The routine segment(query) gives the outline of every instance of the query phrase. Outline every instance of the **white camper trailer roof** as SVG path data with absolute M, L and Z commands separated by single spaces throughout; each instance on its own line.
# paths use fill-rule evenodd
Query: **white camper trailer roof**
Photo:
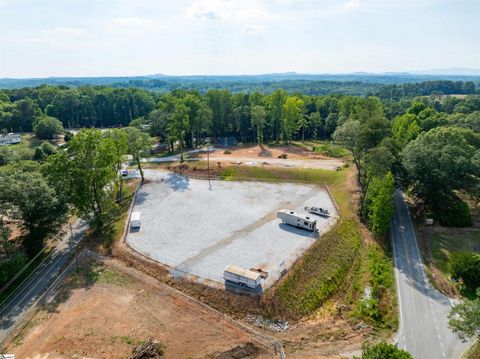
M 313 218 L 307 215 L 302 214 L 294 211 L 292 210 L 283 209 L 278 212 L 279 213 L 283 213 L 291 215 L 302 219 L 309 222 L 316 222 L 316 219 Z
M 225 268 L 225 272 L 229 272 L 252 280 L 257 281 L 260 276 L 261 276 L 260 273 L 249 270 L 238 266 L 233 265 L 229 265 Z
M 140 220 L 141 212 L 137 211 L 133 211 L 135 212 L 132 212 L 131 217 L 131 221 L 136 221 Z

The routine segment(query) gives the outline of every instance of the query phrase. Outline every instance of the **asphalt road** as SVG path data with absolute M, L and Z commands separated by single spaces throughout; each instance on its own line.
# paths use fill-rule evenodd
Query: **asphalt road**
M 87 229 L 87 224 L 83 221 L 79 220 L 72 226 L 74 237 L 70 241 L 70 231 L 64 235 L 50 255 L 47 258 L 38 268 L 30 278 L 15 292 L 10 297 L 0 310 L 0 344 L 15 327 L 15 326 L 35 304 L 48 289 L 51 284 L 57 277 L 62 269 L 67 263 L 70 256 Z
M 439 292 L 431 286 L 427 279 L 424 269 L 411 219 L 401 191 L 397 190 L 395 194 L 395 213 L 391 232 L 395 264 L 395 271 L 399 303 L 400 319 L 400 327 L 396 338 L 399 348 L 405 349 L 413 355 L 415 359 L 458 359 L 467 347 L 468 343 L 463 343 L 452 333 L 447 324 L 447 317 L 452 305 L 450 299 Z

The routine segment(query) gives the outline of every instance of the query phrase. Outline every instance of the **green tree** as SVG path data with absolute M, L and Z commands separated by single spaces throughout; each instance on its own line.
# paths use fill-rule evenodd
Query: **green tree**
M 303 100 L 298 97 L 294 96 L 288 96 L 284 104 L 282 110 L 281 129 L 282 139 L 285 144 L 288 144 L 291 139 L 296 127 L 296 125 L 300 118 L 304 116 L 304 104 Z
M 144 175 L 143 170 L 141 166 L 141 162 L 142 154 L 147 153 L 150 149 L 151 144 L 150 139 L 148 133 L 143 132 L 136 128 L 128 127 L 124 129 L 127 133 L 128 154 L 132 155 L 133 158 L 137 164 L 137 167 L 140 172 L 142 182 L 144 182 Z
M 77 210 L 81 217 L 89 221 L 95 228 L 102 228 L 109 214 L 109 209 L 114 208 L 113 194 L 116 190 L 118 178 L 116 167 L 116 152 L 115 145 L 111 137 L 96 129 L 81 130 L 70 142 L 68 152 L 60 151 L 55 155 L 48 157 L 44 170 L 51 183 L 55 184 L 59 193 L 64 193 Z
M 400 148 L 404 148 L 408 143 L 416 138 L 421 131 L 418 121 L 416 116 L 412 114 L 405 114 L 405 115 L 397 117 L 394 119 L 392 127 L 392 136 Z
M 56 230 L 59 224 L 63 222 L 67 209 L 67 205 L 57 193 L 54 188 L 49 185 L 46 180 L 38 170 L 38 167 L 24 167 L 14 164 L 3 167 L 0 173 L 0 203 L 8 203 L 10 207 L 9 215 L 20 220 L 23 227 L 28 231 L 28 235 L 25 237 L 24 244 L 27 251 L 30 256 L 34 255 L 43 247 L 45 237 Z
M 477 291 L 477 297 L 473 300 L 467 300 L 460 304 L 454 306 L 448 315 L 450 328 L 457 334 L 459 338 L 465 340 L 468 338 L 474 338 L 480 341 L 480 287 Z
M 480 154 L 479 150 L 468 144 L 461 132 L 457 129 L 440 127 L 421 134 L 407 145 L 401 154 L 403 167 L 414 190 L 426 203 L 429 208 L 436 211 L 445 205 L 444 201 L 451 197 L 454 190 L 463 190 L 467 191 L 474 190 L 480 179 Z
M 394 210 L 393 201 L 393 197 L 395 190 L 394 178 L 390 171 L 383 178 L 374 180 L 370 188 L 369 195 L 368 193 L 369 200 L 368 204 L 369 222 L 372 233 L 376 236 L 382 236 L 387 234 L 390 227 L 390 223 Z
M 304 115 L 303 115 L 297 118 L 296 126 L 298 132 L 299 130 L 301 133 L 302 142 L 306 141 L 305 140 L 305 131 L 309 124 L 309 118 Z
M 334 141 L 342 145 L 349 150 L 352 154 L 353 158 L 357 171 L 358 181 L 363 185 L 362 181 L 363 179 L 361 175 L 362 173 L 362 165 L 366 150 L 366 138 L 363 126 L 359 120 L 348 119 L 345 123 L 338 127 L 333 135 Z
M 480 255 L 472 252 L 457 252 L 452 254 L 449 261 L 450 271 L 452 278 L 457 280 L 461 279 L 466 287 L 470 290 L 473 291 L 480 287 Z
M 258 105 L 251 107 L 251 119 L 252 125 L 256 127 L 257 140 L 259 144 L 263 144 L 263 134 L 266 122 L 266 112 L 264 107 L 259 105 Z
M 177 141 L 179 142 L 181 155 L 180 158 L 182 164 L 184 160 L 183 155 L 185 136 L 189 128 L 189 124 L 188 109 L 184 104 L 179 101 L 175 103 L 175 107 L 171 118 L 167 126 L 169 141 L 173 143 Z
M 273 131 L 273 135 L 276 142 L 278 143 L 280 139 L 282 125 L 283 113 L 283 107 L 285 102 L 288 95 L 286 91 L 281 89 L 278 89 L 269 96 L 268 95 L 267 102 L 269 117 L 271 122 L 270 126 L 272 127 Z
M 41 116 L 35 120 L 33 129 L 37 137 L 41 139 L 53 139 L 57 135 L 63 134 L 63 127 L 61 122 L 57 119 L 53 117 L 47 116 Z

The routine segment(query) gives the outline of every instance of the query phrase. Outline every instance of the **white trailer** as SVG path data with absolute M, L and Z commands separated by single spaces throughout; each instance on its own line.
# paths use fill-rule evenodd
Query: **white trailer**
M 135 211 L 133 212 L 132 212 L 130 220 L 130 228 L 133 229 L 140 228 L 141 224 L 141 214 L 139 211 Z
M 233 265 L 228 265 L 224 271 L 223 277 L 225 281 L 229 281 L 240 285 L 255 289 L 259 286 L 262 278 L 261 273 Z
M 277 212 L 277 217 L 282 220 L 283 223 L 299 228 L 305 229 L 311 231 L 317 231 L 316 225 L 317 221 L 313 219 L 309 216 L 304 215 L 291 210 L 283 209 Z

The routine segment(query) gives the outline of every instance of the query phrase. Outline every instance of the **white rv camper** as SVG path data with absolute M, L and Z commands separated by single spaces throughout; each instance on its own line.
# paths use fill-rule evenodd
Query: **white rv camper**
M 139 211 L 134 211 L 133 213 L 132 211 L 130 222 L 130 228 L 133 229 L 139 229 L 141 225 L 141 220 L 140 222 L 141 215 Z
M 305 229 L 311 231 L 317 231 L 316 224 L 317 222 L 309 216 L 304 215 L 291 210 L 282 209 L 277 213 L 277 217 L 282 220 L 283 223 L 299 228 Z
M 233 265 L 229 265 L 225 268 L 223 277 L 225 281 L 229 281 L 240 285 L 255 289 L 259 286 L 262 278 L 261 273 L 243 268 Z

